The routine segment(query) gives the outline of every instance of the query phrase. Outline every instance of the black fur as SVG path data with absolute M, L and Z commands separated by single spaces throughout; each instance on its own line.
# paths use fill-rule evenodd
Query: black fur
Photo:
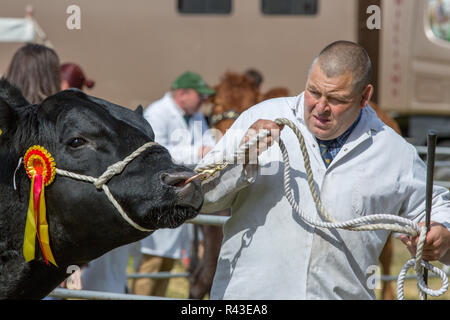
M 22 164 L 17 172 L 16 177 L 18 189 L 14 190 L 12 180 L 19 160 L 31 145 L 41 145 L 51 153 L 58 168 L 96 177 L 100 176 L 108 166 L 123 159 L 145 143 L 155 138 L 150 126 L 138 113 L 76 90 L 67 90 L 47 98 L 40 105 L 29 105 L 18 90 L 2 79 L 0 83 L 0 156 L 0 298 L 43 298 L 68 276 L 65 269 L 70 265 L 82 265 L 114 248 L 146 237 L 150 234 L 136 230 L 123 219 L 109 201 L 103 192 L 98 190 L 91 184 L 57 175 L 55 181 L 45 189 L 51 248 L 59 267 L 47 266 L 37 244 L 35 260 L 25 264 L 22 251 L 30 183 Z M 132 161 L 119 176 L 113 177 L 108 183 L 109 189 L 133 221 L 146 228 L 153 229 L 168 227 L 172 228 L 195 216 L 201 206 L 202 198 L 199 183 L 193 183 L 191 190 L 191 206 L 179 205 L 180 197 L 175 187 L 162 183 L 161 173 L 193 172 L 184 167 L 173 164 L 167 150 L 160 146 L 154 146 Z M 82 138 L 87 142 L 80 147 L 72 147 L 73 138 Z

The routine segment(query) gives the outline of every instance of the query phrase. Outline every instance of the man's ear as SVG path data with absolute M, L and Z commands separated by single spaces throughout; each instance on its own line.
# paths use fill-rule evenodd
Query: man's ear
M 360 107 L 363 108 L 365 107 L 370 100 L 373 94 L 374 89 L 372 85 L 370 84 L 369 84 L 364 88 L 363 93 L 361 99 Z
M 4 137 L 8 136 L 10 133 L 15 131 L 17 126 L 17 122 L 18 116 L 15 110 L 7 103 L 4 100 L 0 99 L 0 140 Z

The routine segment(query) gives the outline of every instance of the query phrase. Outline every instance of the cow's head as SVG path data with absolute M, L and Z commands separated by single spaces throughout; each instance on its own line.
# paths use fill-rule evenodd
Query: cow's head
M 7 213 L 16 216 L 18 239 L 23 237 L 30 182 L 22 164 L 14 174 L 19 160 L 30 146 L 40 145 L 50 152 L 54 159 L 57 168 L 87 176 L 98 177 L 112 164 L 122 160 L 146 143 L 154 140 L 153 130 L 141 114 L 100 99 L 89 96 L 78 90 L 67 90 L 49 97 L 38 105 L 29 105 L 19 92 L 5 81 L 0 80 L 0 163 L 0 191 L 7 190 L 11 196 L 8 201 L 21 203 L 10 204 L 8 208 L 18 208 L 17 212 Z M 56 174 L 54 182 L 45 189 L 50 239 L 50 244 L 57 263 L 63 265 L 86 262 L 118 246 L 138 240 L 150 234 L 138 230 L 125 221 L 103 192 L 92 184 Z M 107 184 L 113 196 L 131 219 L 140 226 L 147 229 L 174 228 L 196 215 L 202 204 L 201 188 L 199 182 L 183 183 L 195 173 L 173 163 L 167 150 L 158 144 L 147 149 L 128 164 L 122 173 L 111 178 Z M 13 190 L 13 177 L 17 183 L 17 191 Z M 43 258 L 38 255 L 36 260 Z

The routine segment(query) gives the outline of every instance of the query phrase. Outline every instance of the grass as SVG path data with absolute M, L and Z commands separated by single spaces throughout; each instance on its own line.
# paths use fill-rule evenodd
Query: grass
M 410 258 L 409 252 L 403 244 L 398 240 L 394 238 L 393 241 L 393 262 L 391 268 L 391 275 L 399 276 L 398 275 L 403 266 Z M 169 282 L 167 294 L 168 297 L 183 299 L 187 299 L 189 294 L 189 281 L 185 278 L 172 278 Z M 410 280 L 405 280 L 404 287 L 405 291 L 404 295 L 406 300 L 415 300 L 419 299 L 417 284 L 417 280 L 414 279 Z M 437 289 L 441 287 L 440 279 L 436 278 L 429 278 L 429 286 L 433 289 Z M 186 267 L 181 262 L 177 262 L 172 272 L 177 273 L 186 272 Z M 450 293 L 448 290 L 443 296 L 437 297 L 428 297 L 428 300 L 450 300 Z M 394 291 L 394 295 L 396 298 L 396 281 L 392 281 L 392 287 Z M 381 289 L 376 289 L 375 292 L 377 299 L 380 299 Z M 433 261 L 433 265 L 441 268 L 442 264 Z M 408 274 L 415 274 L 411 268 Z M 131 274 L 132 270 L 129 271 Z

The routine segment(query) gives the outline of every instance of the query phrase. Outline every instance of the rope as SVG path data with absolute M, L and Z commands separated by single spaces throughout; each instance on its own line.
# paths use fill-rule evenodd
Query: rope
M 306 147 L 303 136 L 294 123 L 287 119 L 283 118 L 274 120 L 278 125 L 285 125 L 291 128 L 298 139 L 301 151 L 304 158 L 304 164 L 307 175 L 308 185 L 316 207 L 320 215 L 325 221 L 318 221 L 304 214 L 294 199 L 291 183 L 291 169 L 287 150 L 281 138 L 278 141 L 284 163 L 284 190 L 286 198 L 293 209 L 301 218 L 309 224 L 315 227 L 331 229 L 342 229 L 354 231 L 362 231 L 385 230 L 407 234 L 414 236 L 419 236 L 416 253 L 415 257 L 407 262 L 402 269 L 398 277 L 397 284 L 397 296 L 400 301 L 404 299 L 404 283 L 406 272 L 412 267 L 414 267 L 418 283 L 419 293 L 420 298 L 424 300 L 425 294 L 432 296 L 439 296 L 444 294 L 448 288 L 448 279 L 445 272 L 421 259 L 426 238 L 426 226 L 420 227 L 413 221 L 396 215 L 380 214 L 371 215 L 346 221 L 335 221 L 323 206 L 314 184 L 314 179 L 310 163 L 310 159 Z M 257 143 L 258 140 L 268 136 L 271 133 L 264 129 L 259 134 L 254 136 L 246 143 L 241 145 L 230 160 L 225 160 L 218 164 L 212 164 L 197 168 L 196 171 L 204 174 L 203 179 L 208 179 L 223 168 L 232 163 L 241 163 L 246 151 Z M 423 274 L 422 267 L 426 268 L 440 277 L 442 282 L 441 288 L 437 290 L 433 290 L 427 287 L 423 279 Z
M 83 175 L 61 169 L 56 168 L 56 173 L 62 176 L 91 183 L 98 189 L 102 189 L 107 197 L 113 205 L 118 211 L 124 220 L 128 222 L 132 226 L 137 229 L 144 232 L 150 232 L 155 230 L 142 227 L 133 221 L 126 213 L 121 206 L 114 197 L 106 184 L 113 176 L 120 174 L 129 163 L 134 159 L 141 154 L 147 149 L 154 145 L 158 144 L 154 142 L 148 142 L 136 150 L 131 154 L 121 161 L 109 166 L 106 170 L 100 177 L 96 178 L 91 176 Z

